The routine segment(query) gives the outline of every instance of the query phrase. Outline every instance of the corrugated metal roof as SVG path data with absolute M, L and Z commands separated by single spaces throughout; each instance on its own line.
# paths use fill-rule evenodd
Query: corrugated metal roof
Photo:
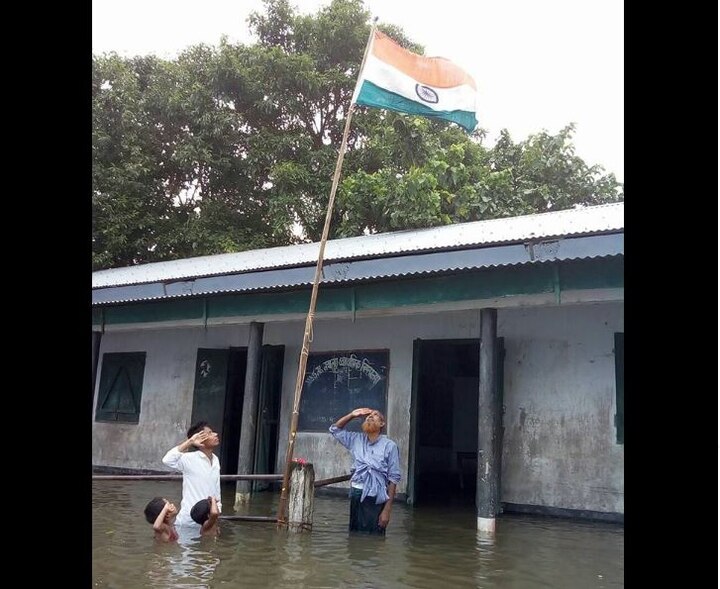
M 475 246 L 508 243 L 618 231 L 624 230 L 624 202 L 604 205 L 522 216 L 473 222 L 430 228 L 331 240 L 326 243 L 324 262 L 390 256 L 399 254 L 454 249 Z M 236 253 L 197 257 L 94 272 L 92 276 L 92 289 L 114 286 L 171 281 L 271 269 L 315 265 L 320 243 L 315 243 L 253 250 Z
M 624 250 L 624 233 L 613 233 L 518 244 L 496 245 L 486 247 L 357 260 L 324 263 L 322 285 L 347 283 L 412 276 L 424 276 L 494 267 L 605 257 L 622 255 Z M 275 290 L 308 286 L 314 281 L 315 265 L 291 268 L 256 271 L 171 282 L 158 282 L 147 284 L 125 285 L 94 289 L 92 294 L 93 304 L 97 305 L 217 294 Z

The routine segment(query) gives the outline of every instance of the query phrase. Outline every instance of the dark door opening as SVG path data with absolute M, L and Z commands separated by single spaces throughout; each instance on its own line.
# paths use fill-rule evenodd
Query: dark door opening
M 416 372 L 416 403 L 414 475 L 414 503 L 421 505 L 437 503 L 452 504 L 473 504 L 475 495 L 479 380 L 479 340 L 432 340 L 420 342 L 415 352 L 420 356 L 416 360 L 418 368 Z
M 283 374 L 284 346 L 263 345 L 262 349 L 256 439 L 255 447 L 254 472 L 258 474 L 274 474 L 276 470 L 277 451 L 279 432 L 279 421 Z M 262 481 L 254 481 L 253 486 L 253 491 L 259 491 L 271 488 L 272 484 Z
M 221 443 L 216 453 L 220 460 L 221 474 L 237 474 L 239 458 L 239 444 L 241 432 L 247 362 L 247 348 L 213 349 L 198 349 L 192 415 L 192 423 L 202 420 L 207 421 L 219 433 Z M 262 346 L 255 448 L 253 472 L 260 474 L 273 474 L 276 468 L 281 391 L 283 372 L 284 346 Z M 270 485 L 256 482 L 253 490 L 263 490 Z
M 479 387 L 479 340 L 466 339 L 462 340 L 415 340 L 414 344 L 409 473 L 409 501 L 414 504 L 430 504 L 434 503 L 474 505 L 477 482 L 478 405 Z M 496 460 L 497 467 L 501 471 L 504 400 L 504 337 L 497 339 L 496 392 L 501 409 Z
M 237 473 L 244 395 L 247 359 L 247 348 L 232 348 L 229 350 L 228 375 L 225 400 L 224 423 L 223 422 L 224 439 L 220 461 L 222 474 L 233 474 Z
M 203 420 L 208 422 L 220 437 L 220 446 L 215 452 L 220 460 L 221 474 L 235 474 L 237 470 L 247 352 L 245 348 L 221 349 L 213 349 L 199 348 L 197 356 L 195 382 L 191 424 Z

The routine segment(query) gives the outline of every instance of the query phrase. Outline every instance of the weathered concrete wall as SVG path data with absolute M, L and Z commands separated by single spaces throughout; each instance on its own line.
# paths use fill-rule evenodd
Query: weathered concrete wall
M 95 422 L 95 407 L 100 379 L 98 372 L 92 418 L 92 460 L 95 465 L 158 470 L 169 470 L 161 463 L 161 458 L 168 449 L 184 440 L 191 418 L 197 348 L 212 347 L 246 346 L 249 332 L 247 326 L 232 326 L 204 330 L 200 328 L 166 329 L 126 332 L 109 332 L 104 334 L 101 342 L 99 371 L 102 367 L 102 354 L 109 352 L 146 351 L 146 357 L 139 424 Z
M 507 308 L 498 310 L 498 335 L 505 338 L 505 430 L 500 500 L 505 502 L 610 512 L 624 512 L 623 488 L 624 448 L 615 442 L 614 332 L 623 330 L 623 304 L 613 302 L 561 307 Z M 95 423 L 93 410 L 93 461 L 96 465 L 165 470 L 159 459 L 169 448 L 183 439 L 190 424 L 197 348 L 204 347 L 246 347 L 249 333 L 246 325 L 207 328 L 183 328 L 104 333 L 100 353 L 119 351 L 147 351 L 140 420 L 138 424 Z M 413 339 L 477 338 L 479 334 L 479 310 L 358 319 L 316 320 L 311 352 L 354 349 L 390 349 L 390 363 L 387 412 L 388 435 L 399 444 L 402 476 L 398 491 L 405 493 L 407 486 Z M 265 324 L 263 343 L 286 345 L 276 472 L 283 472 L 291 410 L 304 321 Z M 298 433 L 294 455 L 313 462 L 317 480 L 348 472 L 352 462 L 349 453 L 326 433 Z
M 117 351 L 147 351 L 140 419 L 139 424 L 98 423 L 93 420 L 93 465 L 165 470 L 160 460 L 167 449 L 183 440 L 190 424 L 197 348 L 204 347 L 246 346 L 249 334 L 248 326 L 211 327 L 207 329 L 187 328 L 105 333 L 102 339 L 101 353 Z M 436 315 L 348 320 L 316 320 L 311 352 L 350 349 L 390 349 L 390 361 L 387 410 L 388 435 L 398 443 L 403 477 L 397 491 L 404 493 L 407 483 L 410 402 L 413 339 L 474 338 L 479 334 L 479 311 L 465 311 Z M 285 344 L 284 376 L 276 473 L 283 471 L 304 320 L 291 323 L 270 323 L 265 326 L 263 344 Z M 348 472 L 351 465 L 349 453 L 328 434 L 299 432 L 293 455 L 312 461 L 318 480 Z
M 348 320 L 318 321 L 315 325 L 311 352 L 317 352 L 350 349 L 389 349 L 390 363 L 386 417 L 388 424 L 386 433 L 398 444 L 403 477 L 398 487 L 398 493 L 406 493 L 407 482 L 413 343 L 413 339 L 477 338 L 479 333 L 479 311 L 466 311 L 433 315 L 419 315 L 404 317 L 358 319 L 354 322 Z M 352 464 L 350 454 L 327 433 L 312 433 L 298 432 L 293 456 L 305 458 L 314 464 L 316 480 L 348 473 Z M 297 327 L 286 344 L 280 435 L 278 450 L 278 473 L 283 471 L 288 439 L 290 417 L 304 324 Z
M 505 338 L 505 404 L 501 500 L 510 503 L 624 513 L 624 446 L 616 443 L 615 416 L 615 387 L 614 332 L 623 331 L 623 306 L 620 302 L 605 304 L 527 309 L 507 309 L 498 313 L 498 333 Z

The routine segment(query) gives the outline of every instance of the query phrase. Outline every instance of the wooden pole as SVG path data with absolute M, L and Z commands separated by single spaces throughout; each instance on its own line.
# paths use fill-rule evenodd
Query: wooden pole
M 278 510 L 278 527 L 287 527 L 285 516 L 287 510 L 288 490 L 295 441 L 299 416 L 299 407 L 309 350 L 309 345 L 312 340 L 312 327 L 316 305 L 318 289 L 322 270 L 324 251 L 329 231 L 335 197 L 347 143 L 350 125 L 355 106 L 351 101 L 346 118 L 344 131 L 333 178 L 324 227 L 321 240 L 309 307 L 300 355 L 294 395 L 293 406 L 285 464 L 285 468 Z M 358 76 L 358 81 L 362 73 L 376 28 L 377 17 L 373 22 Z
M 242 521 L 261 522 L 265 522 L 276 523 L 277 521 L 276 517 L 268 516 L 261 516 L 239 515 L 220 515 L 219 519 L 223 520 L 234 521 Z
M 157 481 L 179 481 L 183 479 L 183 475 L 166 474 L 144 475 L 121 475 L 92 475 L 92 480 L 133 480 L 146 481 L 150 480 Z M 284 475 L 278 474 L 237 474 L 233 475 L 225 474 L 220 474 L 220 481 L 236 481 L 240 480 L 257 481 L 281 481 Z
M 142 480 L 165 481 L 180 481 L 184 477 L 181 475 L 165 475 L 157 474 L 155 475 L 92 475 L 91 480 Z M 221 481 L 236 481 L 240 480 L 257 481 L 282 481 L 283 474 L 242 474 L 228 475 L 220 475 Z M 346 474 L 326 479 L 316 480 L 313 485 L 316 488 L 350 480 L 351 474 Z
M 315 488 L 326 486 L 336 483 L 350 480 L 351 476 L 350 474 L 345 474 L 347 475 L 343 475 L 326 479 L 317 480 L 313 483 Z

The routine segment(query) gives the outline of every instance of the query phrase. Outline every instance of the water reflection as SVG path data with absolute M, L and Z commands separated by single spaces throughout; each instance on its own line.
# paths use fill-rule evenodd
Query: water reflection
M 206 540 L 181 538 L 178 543 L 164 544 L 155 542 L 147 564 L 145 586 L 161 588 L 174 587 L 181 587 L 197 589 L 205 589 L 211 586 L 216 568 L 220 561 L 219 557 L 201 545 Z
M 405 587 L 436 589 L 454 587 L 501 588 L 550 587 L 562 589 L 623 587 L 623 527 L 611 524 L 583 523 L 523 516 L 502 516 L 498 521 L 494 542 L 476 533 L 474 509 L 470 506 L 411 508 L 397 503 L 386 538 L 347 533 L 348 498 L 316 496 L 313 533 L 297 535 L 277 531 L 273 523 L 221 521 L 221 535 L 216 538 L 188 537 L 182 534 L 178 544 L 155 544 L 152 531 L 141 512 L 151 496 L 180 497 L 180 482 L 146 481 L 139 482 L 95 481 L 93 485 L 93 548 L 92 571 L 94 587 L 130 588 L 143 587 L 219 587 L 356 588 L 391 589 Z M 277 510 L 278 494 L 258 492 L 244 512 L 253 515 L 274 515 Z M 223 505 L 232 506 L 234 488 L 223 489 Z

